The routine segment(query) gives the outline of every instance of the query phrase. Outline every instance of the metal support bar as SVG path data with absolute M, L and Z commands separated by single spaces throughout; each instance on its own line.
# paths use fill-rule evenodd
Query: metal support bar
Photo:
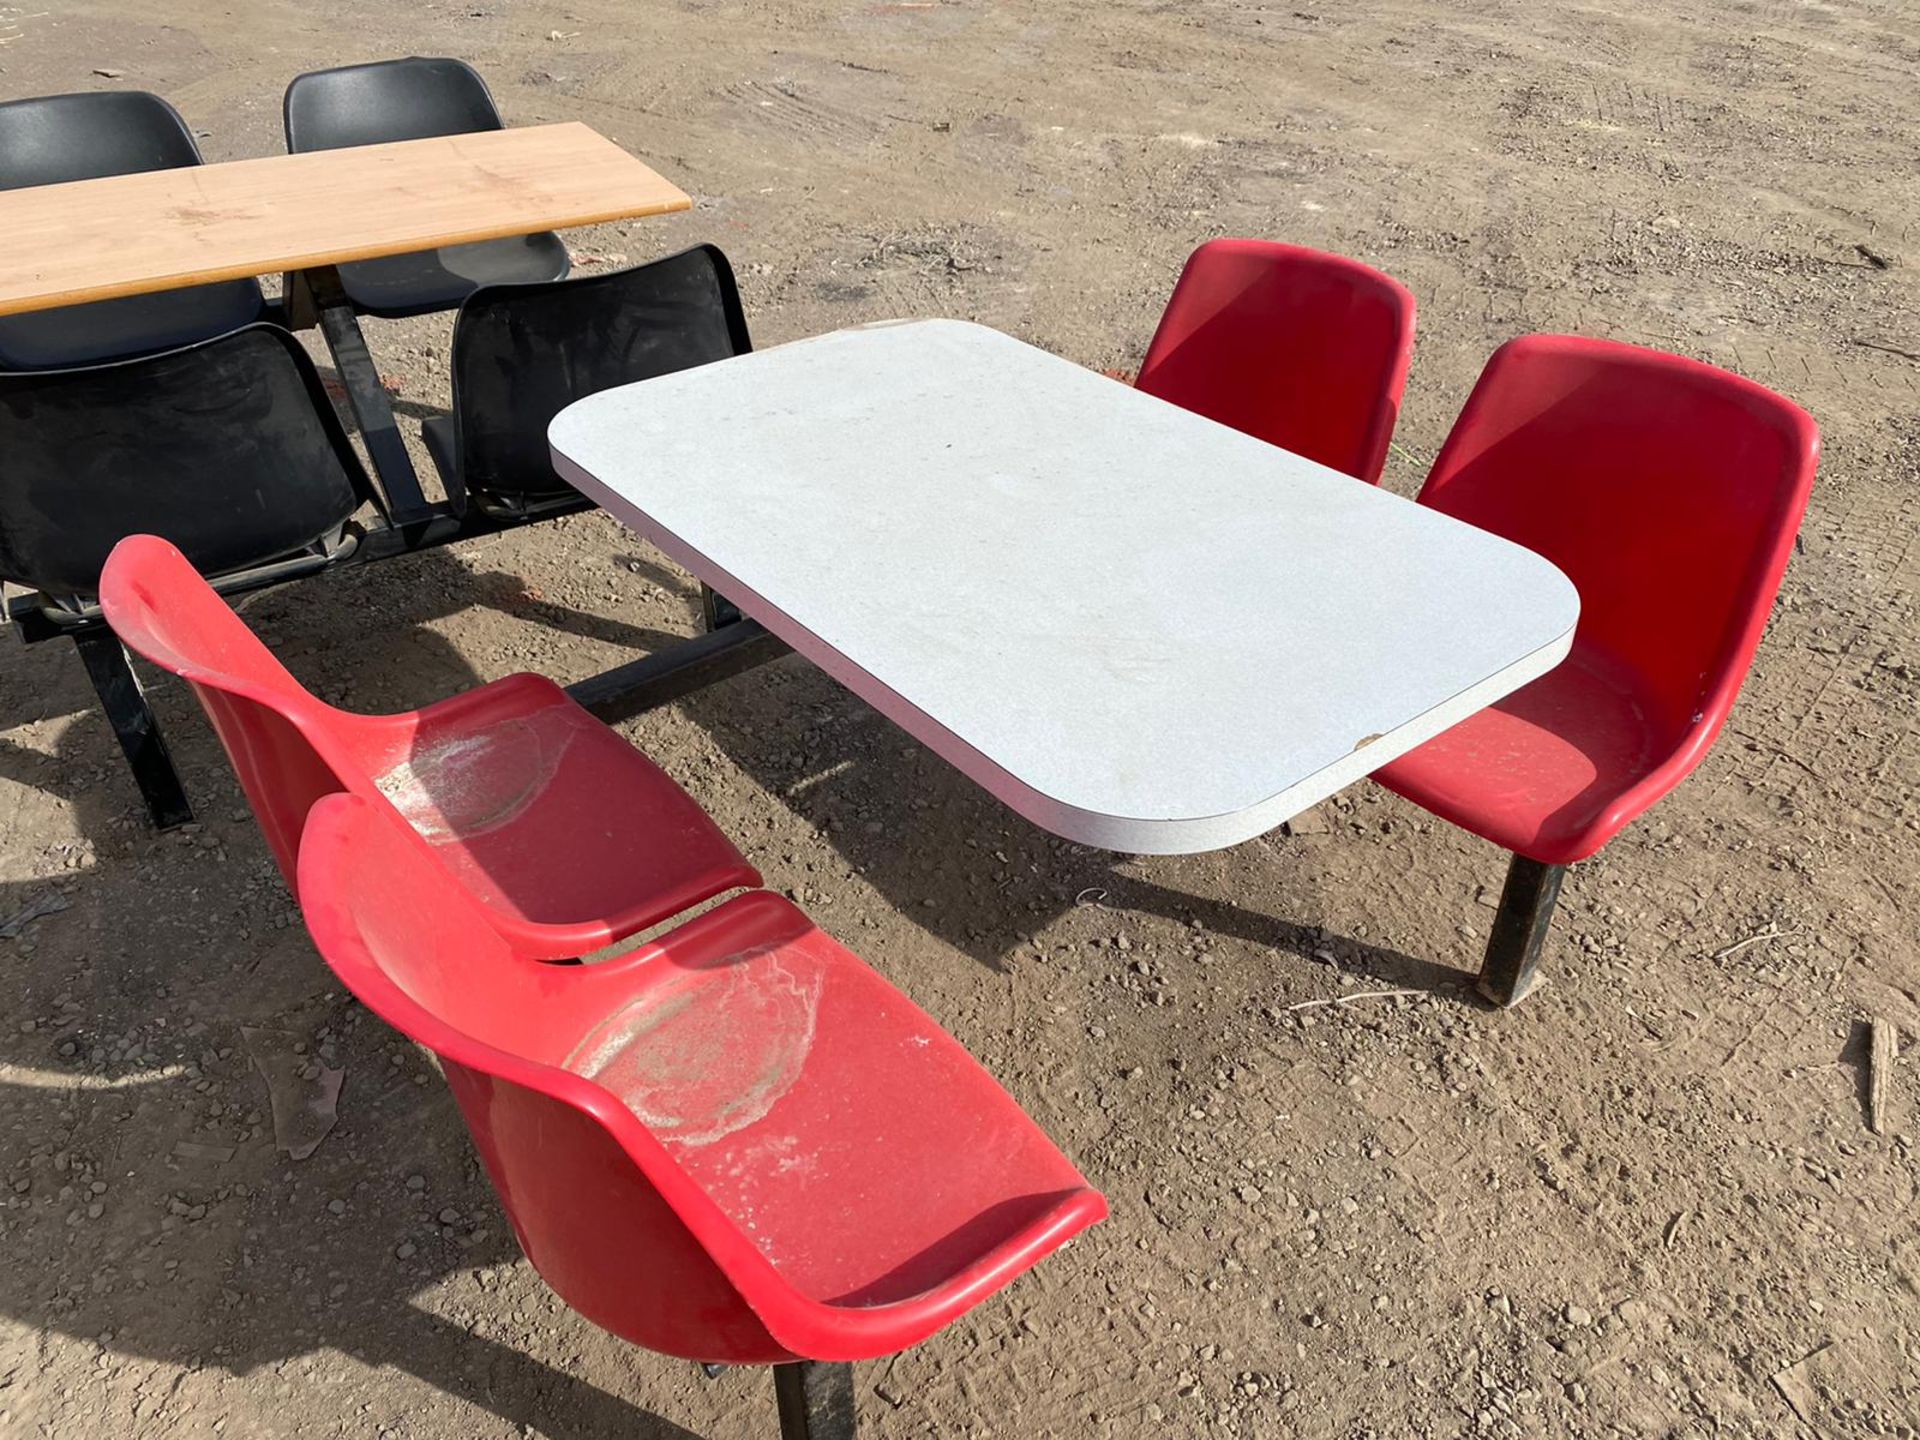
M 1538 982 L 1538 962 L 1566 872 L 1566 866 L 1545 864 L 1515 853 L 1512 859 L 1477 983 L 1478 992 L 1496 1005 L 1510 1008 L 1526 996 Z
M 566 687 L 571 698 L 605 722 L 616 723 L 665 704 L 785 654 L 790 648 L 754 621 L 742 620 Z
M 113 633 L 103 629 L 75 636 L 75 644 L 127 760 L 155 828 L 165 830 L 193 820 L 193 813 L 125 648 Z
M 852 1364 L 800 1362 L 773 1366 L 782 1440 L 854 1440 L 856 1426 Z
M 418 478 L 352 306 L 341 287 L 337 271 L 331 266 L 302 272 L 301 283 L 306 296 L 290 300 L 289 309 L 297 313 L 302 304 L 310 304 L 315 311 L 387 503 L 388 516 L 395 524 L 405 524 L 430 513 Z

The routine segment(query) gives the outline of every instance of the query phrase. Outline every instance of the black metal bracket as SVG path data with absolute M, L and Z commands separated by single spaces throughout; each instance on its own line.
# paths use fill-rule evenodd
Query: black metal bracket
M 709 633 L 740 622 L 744 616 L 735 604 L 703 582 L 701 586 L 702 611 L 704 627 Z
M 329 265 L 291 275 L 285 307 L 291 320 L 315 317 L 330 351 L 385 499 L 388 517 L 396 524 L 406 524 L 432 513 L 396 422 L 395 416 L 352 305 L 341 286 L 337 270 Z
M 782 1440 L 852 1440 L 857 1430 L 852 1365 L 807 1361 L 773 1366 Z
M 755 622 L 743 619 L 566 687 L 570 697 L 603 721 L 613 724 L 666 704 L 788 653 L 790 647 Z
M 1512 859 L 1477 982 L 1479 993 L 1500 1007 L 1511 1007 L 1524 998 L 1539 982 L 1538 963 L 1567 867 L 1546 864 L 1515 853 Z

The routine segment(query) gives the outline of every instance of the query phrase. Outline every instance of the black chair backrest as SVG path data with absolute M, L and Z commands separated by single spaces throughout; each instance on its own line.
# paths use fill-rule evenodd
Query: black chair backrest
M 538 496 L 571 490 L 552 470 L 547 438 L 548 423 L 565 405 L 599 391 L 749 352 L 751 345 L 734 274 L 723 252 L 707 244 L 635 269 L 541 284 L 486 286 L 463 303 L 454 331 L 451 368 L 461 476 L 468 491 L 488 494 Z
M 289 332 L 258 323 L 200 344 L 138 359 L 78 369 L 0 374 L 0 575 L 58 597 L 91 597 L 111 547 L 130 533 L 156 533 L 174 542 L 203 574 L 228 573 L 299 551 L 335 531 L 372 492 L 307 353 Z
M 0 103 L 0 189 L 10 189 L 197 165 L 202 159 L 184 120 L 163 98 L 145 91 L 69 93 Z
M 284 102 L 284 119 L 288 149 L 296 153 L 499 129 L 503 122 L 483 79 L 470 65 L 453 58 L 411 57 L 305 73 L 288 85 Z

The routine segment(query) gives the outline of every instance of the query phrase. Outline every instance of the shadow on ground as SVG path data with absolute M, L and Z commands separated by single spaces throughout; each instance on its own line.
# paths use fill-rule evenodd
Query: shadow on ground
M 1319 963 L 1331 962 L 1393 988 L 1455 988 L 1471 981 L 1457 969 L 1201 893 L 1209 857 L 1166 857 L 1147 862 L 1161 878 L 1143 879 L 1130 859 L 1062 840 L 1017 816 L 930 751 L 798 657 L 789 657 L 684 700 L 684 710 L 755 783 L 824 835 L 848 867 L 881 892 L 895 909 L 946 943 L 996 971 L 1030 937 L 1078 904 L 1097 903 L 1109 910 L 1155 915 Z M 1241 864 L 1266 866 L 1290 840 L 1278 833 L 1225 852 Z M 1195 890 L 1181 889 L 1177 881 L 1194 872 Z M 946 899 L 957 890 L 968 896 L 963 906 Z

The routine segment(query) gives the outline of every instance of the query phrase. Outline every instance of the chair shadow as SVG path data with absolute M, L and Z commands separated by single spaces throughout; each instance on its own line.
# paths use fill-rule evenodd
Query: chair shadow
M 392 1344 L 364 1353 L 348 1349 L 370 1366 L 393 1365 L 442 1392 L 463 1398 L 530 1433 L 544 1433 L 552 1424 L 556 1411 L 568 1415 L 570 1428 L 583 1435 L 617 1435 L 638 1440 L 702 1440 L 693 1431 L 505 1345 L 464 1332 L 456 1332 L 449 1341 L 446 1327 L 436 1325 L 416 1307 L 406 1306 L 403 1321 L 411 1328 Z M 484 1382 L 474 1380 L 476 1370 L 487 1377 Z
M 436 1188 L 464 1170 L 465 1130 L 443 1086 L 426 1092 L 402 1114 L 361 1115 L 353 1139 L 388 1157 L 384 1167 L 331 1135 L 298 1171 L 299 1184 L 273 1184 L 279 1156 L 218 1167 L 243 1170 L 259 1200 L 241 1199 L 139 1137 L 105 1163 L 99 1146 L 119 1142 L 113 1110 L 172 1129 L 202 1098 L 185 1077 L 79 1091 L 0 1083 L 0 1124 L 16 1135 L 67 1136 L 68 1169 L 50 1175 L 44 1159 L 31 1171 L 32 1191 L 9 1196 L 49 1210 L 36 1224 L 9 1222 L 7 1266 L 0 1268 L 0 1313 L 24 1327 L 104 1345 L 111 1353 L 190 1368 L 216 1366 L 238 1376 L 332 1349 L 373 1368 L 392 1367 L 517 1427 L 547 1431 L 561 1415 L 571 1433 L 631 1435 L 646 1440 L 699 1440 L 694 1432 L 526 1353 L 421 1310 L 414 1296 L 457 1273 L 516 1261 L 519 1255 L 489 1198 L 485 1205 L 491 1239 L 467 1249 L 425 1243 L 418 1266 L 396 1266 L 389 1237 L 398 1228 L 419 1233 L 419 1217 L 400 1213 L 405 1198 L 363 1197 L 365 1173 L 390 1169 L 394 1155 L 433 1174 Z M 69 1204 L 55 1184 L 97 1174 L 112 1177 L 107 1216 L 79 1225 L 60 1221 Z M 332 1221 L 317 1199 L 308 1201 L 330 1233 L 314 1246 L 315 1220 L 289 1214 L 288 1195 L 355 1194 L 352 1213 Z M 153 1219 L 177 1196 L 206 1205 L 204 1217 L 161 1232 Z M 315 1307 L 317 1272 L 344 1277 L 338 1295 Z M 341 1059 L 351 1069 L 373 1070 L 371 1057 L 350 1053 Z M 169 1273 L 160 1257 L 190 1257 Z

